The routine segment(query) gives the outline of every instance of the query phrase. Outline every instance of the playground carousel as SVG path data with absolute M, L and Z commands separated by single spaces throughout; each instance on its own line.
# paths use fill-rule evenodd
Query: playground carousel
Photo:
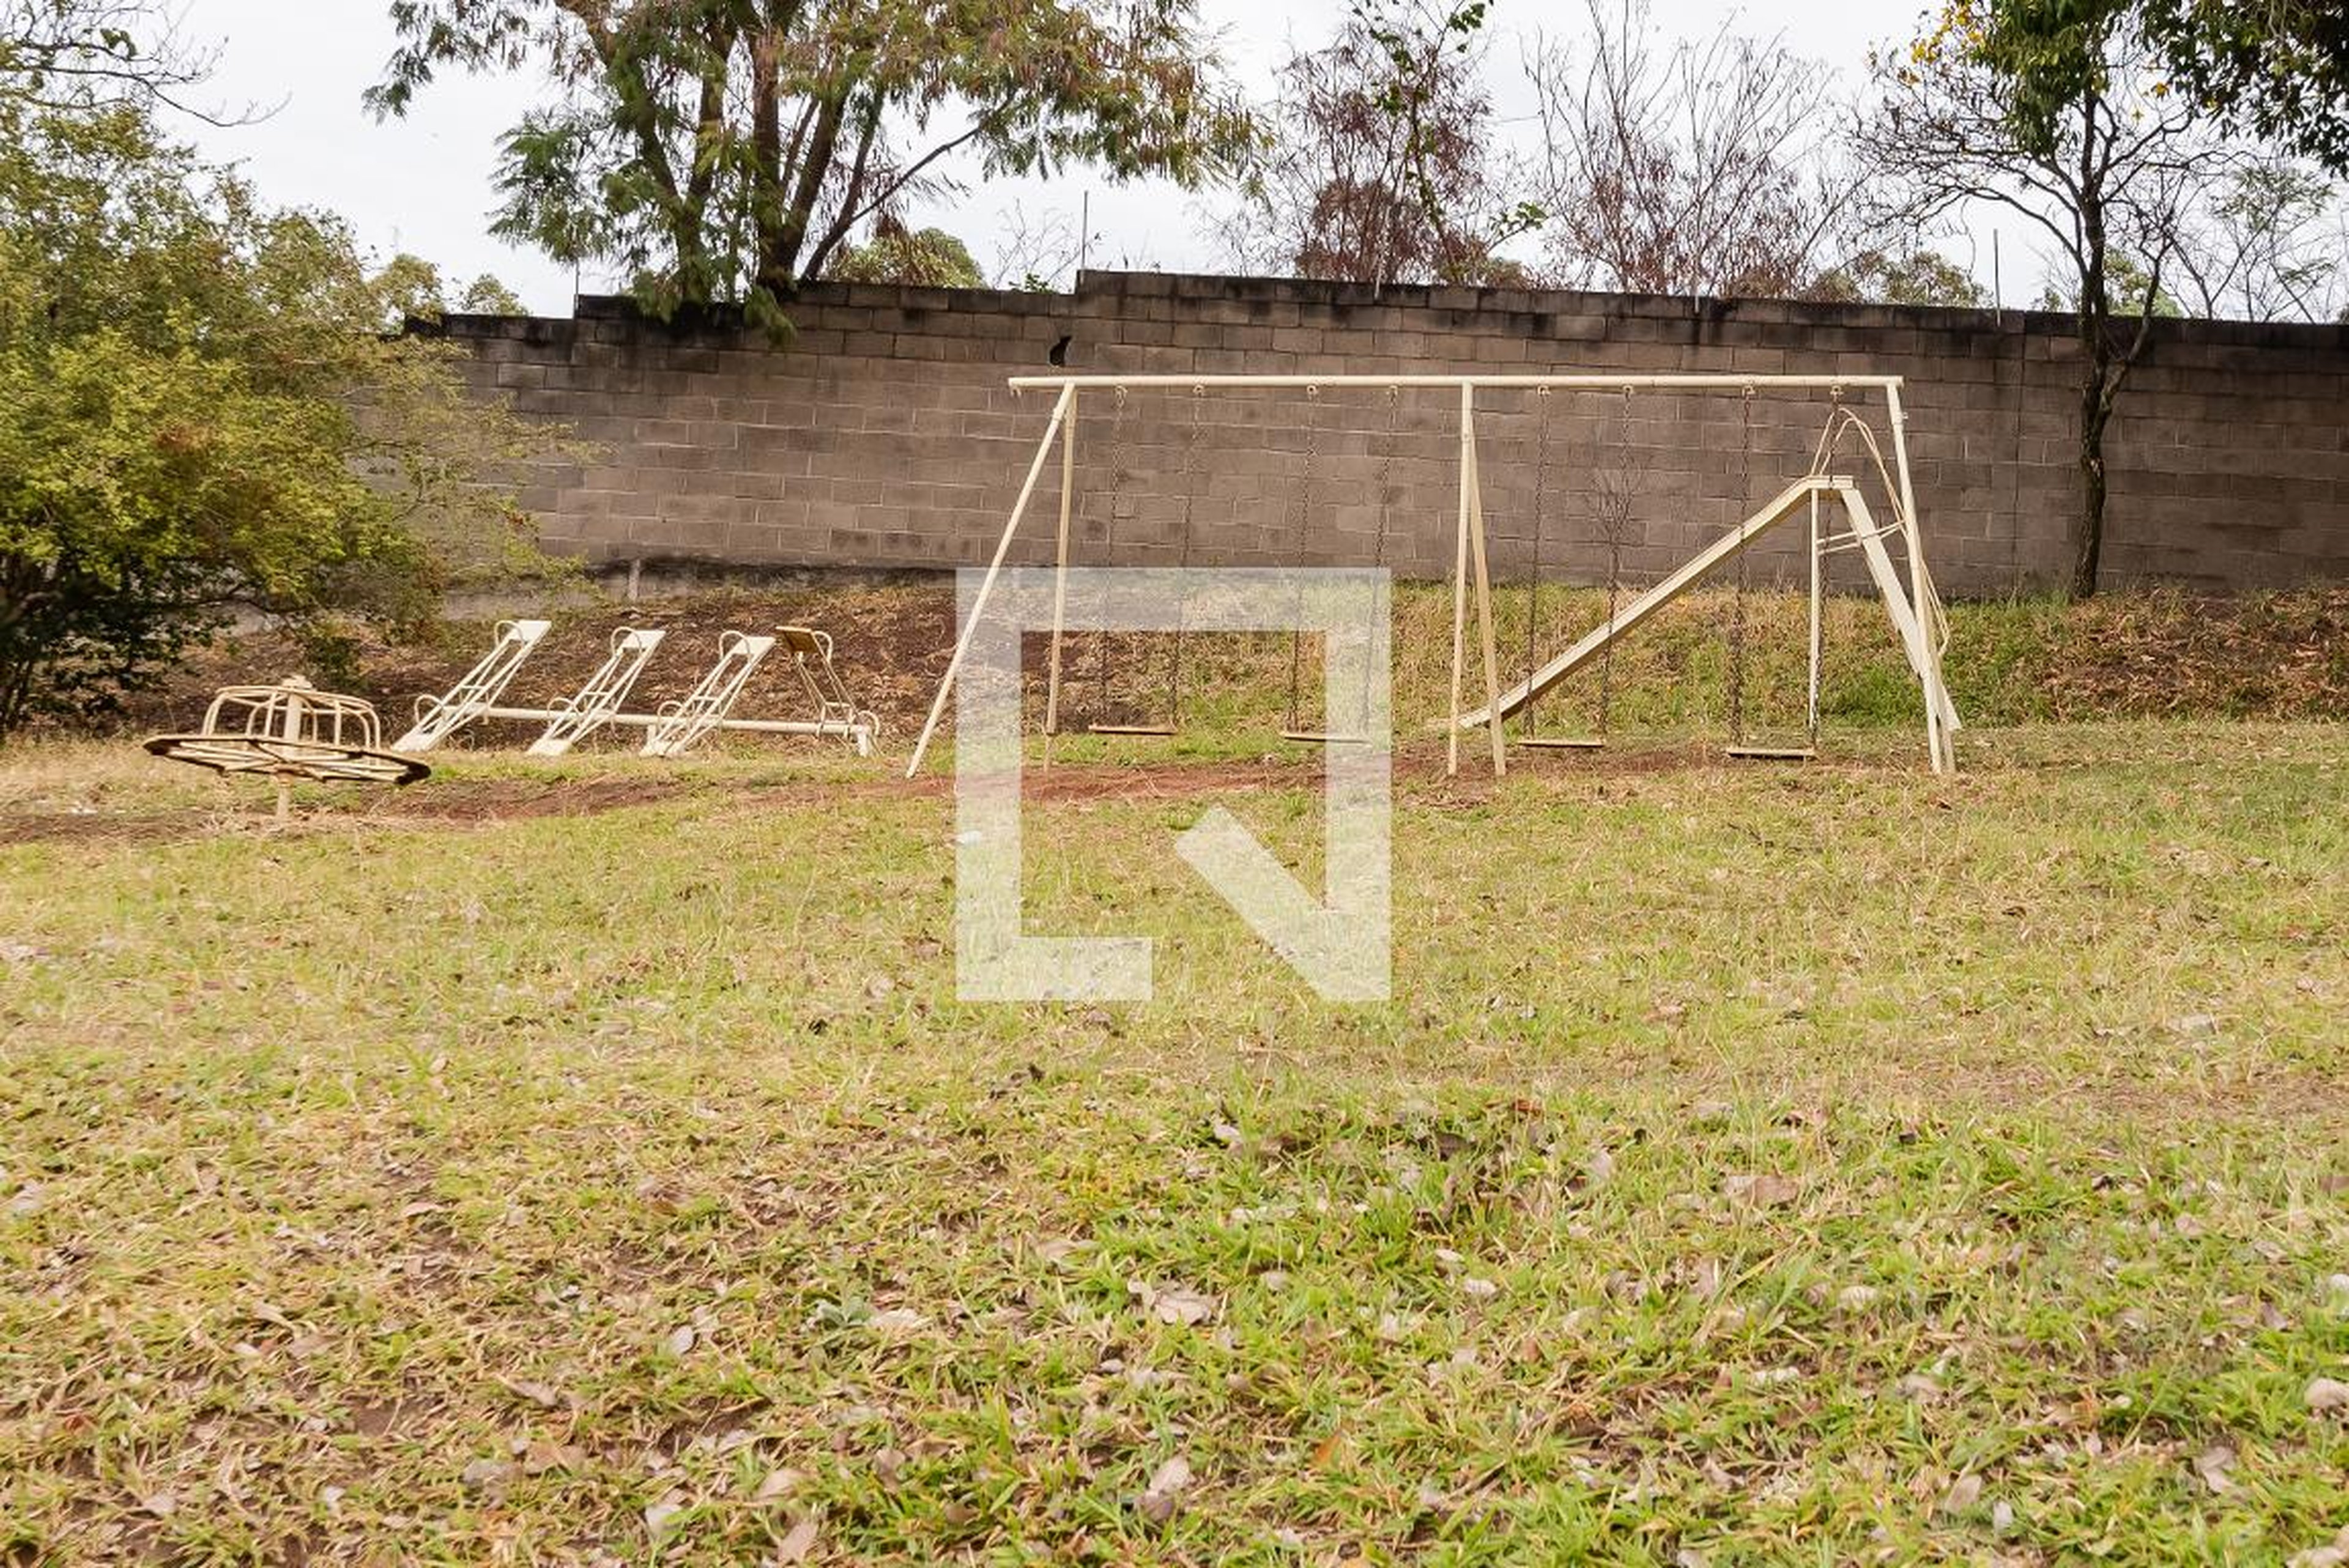
M 197 732 L 153 736 L 143 746 L 155 756 L 209 769 L 224 776 L 255 775 L 271 779 L 276 786 L 275 819 L 285 821 L 289 812 L 291 785 L 296 780 L 409 785 L 429 776 L 429 767 L 419 759 L 383 749 L 376 709 L 362 698 L 319 690 L 297 675 L 272 686 L 226 686 L 215 696 Z

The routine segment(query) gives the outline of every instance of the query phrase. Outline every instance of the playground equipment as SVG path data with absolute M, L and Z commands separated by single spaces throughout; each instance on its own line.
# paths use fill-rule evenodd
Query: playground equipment
M 1798 518 L 1808 518 L 1811 604 L 1809 736 L 1816 738 L 1824 557 L 1840 550 L 1858 550 L 1922 694 L 1929 760 L 1936 774 L 1954 769 L 1957 716 L 1941 675 L 1947 625 L 1927 566 L 1910 475 L 1899 376 L 1609 375 L 1606 373 L 1506 376 L 1058 376 L 1009 377 L 1012 389 L 1054 391 L 1054 407 L 911 754 L 906 774 L 918 770 L 1056 440 L 1061 443 L 1061 521 L 1054 570 L 1064 575 L 1071 563 L 1071 516 L 1076 488 L 1079 398 L 1106 389 L 1119 400 L 1112 444 L 1123 436 L 1123 403 L 1132 391 L 1191 391 L 1193 432 L 1208 393 L 1239 389 L 1302 394 L 1304 515 L 1309 523 L 1323 437 L 1316 399 L 1336 387 L 1447 393 L 1456 399 L 1457 475 L 1447 771 L 1457 772 L 1461 735 L 1486 728 L 1495 774 L 1506 770 L 1505 723 L 1564 681 L 1596 664 L 1606 680 L 1614 645 L 1712 574 L 1733 567 L 1738 576 L 1731 625 L 1731 755 L 1807 757 L 1813 748 L 1759 745 L 1746 733 L 1744 556 L 1758 538 Z M 1537 665 L 1530 645 L 1525 677 L 1505 692 L 1495 641 L 1478 432 L 1478 397 L 1574 391 L 1619 393 L 1627 400 L 1651 392 L 1742 397 L 1734 508 L 1746 515 L 1646 590 L 1626 600 L 1621 579 L 1625 516 L 1616 515 L 1608 530 L 1609 592 L 1607 617 L 1562 653 Z M 1754 397 L 1761 392 L 1828 394 L 1833 405 L 1806 470 L 1758 509 L 1749 511 Z M 1833 471 L 1840 452 L 1855 438 L 1872 467 L 1889 516 L 1881 523 L 1855 475 Z M 1057 727 L 1063 635 L 1056 601 L 1049 655 L 1047 733 Z M 1191 497 L 1199 466 L 1195 432 L 1184 445 L 1183 556 L 1190 554 Z M 1306 728 L 1293 696 L 1284 731 L 1293 739 L 1326 742 L 1355 738 L 1331 727 Z M 1480 708 L 1466 706 L 1472 606 L 1485 700 Z M 1846 400 L 1849 395 L 1878 394 L 1889 442 Z M 1376 547 L 1384 557 L 1392 487 L 1381 473 Z M 1164 722 L 1120 727 L 1119 733 L 1168 734 L 1175 722 L 1176 684 Z M 1821 501 L 1840 504 L 1847 524 L 1839 533 L 1822 532 Z M 1400 446 L 1391 418 L 1385 447 L 1368 446 L 1390 460 Z M 1546 475 L 1537 475 L 1537 506 L 1548 505 Z M 1257 413 L 1250 427 L 1261 430 L 1274 421 Z M 1125 483 L 1121 461 L 1111 484 Z M 1529 722 L 1531 743 L 1546 743 Z
M 772 636 L 725 632 L 718 658 L 688 696 L 648 713 L 624 711 L 624 705 L 667 634 L 660 629 L 619 628 L 611 636 L 606 657 L 576 694 L 544 708 L 502 706 L 501 698 L 552 628 L 549 621 L 523 619 L 500 623 L 492 648 L 444 695 L 418 698 L 413 726 L 391 745 L 395 752 L 421 754 L 478 720 L 511 720 L 542 724 L 546 727 L 528 747 L 529 755 L 558 757 L 607 725 L 645 730 L 640 755 L 679 758 L 716 730 L 833 738 L 846 740 L 860 756 L 872 754 L 880 729 L 876 715 L 857 706 L 837 668 L 831 636 L 810 627 L 783 625 Z M 730 715 L 752 676 L 781 645 L 815 715 L 804 719 L 736 718 Z
M 293 780 L 384 783 L 402 787 L 429 776 L 428 764 L 382 749 L 376 710 L 362 698 L 318 690 L 301 676 L 290 676 L 275 685 L 224 687 L 214 696 L 198 732 L 152 736 L 142 744 L 150 754 L 230 775 L 257 775 L 272 779 L 276 786 L 276 819 L 287 818 Z

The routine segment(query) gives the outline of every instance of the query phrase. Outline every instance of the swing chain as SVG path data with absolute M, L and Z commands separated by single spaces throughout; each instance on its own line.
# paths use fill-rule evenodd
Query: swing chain
M 1630 435 L 1630 410 L 1635 389 L 1628 384 L 1621 389 L 1621 400 L 1618 412 L 1619 439 L 1617 444 L 1626 464 L 1619 496 L 1602 492 L 1600 499 L 1602 530 L 1609 552 L 1609 568 L 1607 624 L 1610 635 L 1601 650 L 1598 721 L 1599 738 L 1603 741 L 1609 737 L 1611 716 L 1612 666 L 1616 640 L 1612 634 L 1619 602 L 1622 543 L 1630 515 L 1629 452 Z
M 1729 675 L 1730 724 L 1733 743 L 1742 744 L 1745 739 L 1744 678 L 1747 645 L 1746 606 L 1748 574 L 1746 552 L 1742 546 L 1737 552 L 1731 625 L 1731 664 Z M 1743 387 L 1742 436 L 1738 470 L 1740 491 L 1733 511 L 1736 528 L 1744 528 L 1744 510 L 1752 502 L 1750 476 L 1754 387 L 1750 381 Z
M 1178 561 L 1178 593 L 1182 583 L 1186 583 L 1192 548 L 1196 481 L 1205 390 L 1204 386 L 1194 384 L 1184 459 L 1184 497 Z M 1170 726 L 1180 725 L 1183 661 L 1185 646 L 1184 600 L 1178 596 L 1176 621 L 1171 659 L 1168 710 Z
M 1536 414 L 1537 428 L 1537 454 L 1526 632 L 1526 678 L 1529 689 L 1537 661 L 1542 583 L 1544 524 L 1548 508 L 1552 459 L 1552 390 L 1547 384 L 1538 387 Z M 1538 696 L 1529 695 L 1524 709 L 1524 730 L 1528 739 L 1539 734 Z
M 1297 537 L 1300 542 L 1309 537 L 1313 521 L 1318 460 L 1319 427 L 1318 414 L 1319 386 L 1307 386 L 1305 464 L 1299 495 Z M 1291 733 L 1300 729 L 1302 630 L 1292 630 L 1288 689 L 1284 730 Z
M 1120 496 L 1123 490 L 1128 432 L 1129 397 L 1127 387 L 1121 384 L 1114 388 L 1113 409 L 1110 444 L 1110 481 L 1103 531 L 1103 552 L 1105 565 L 1115 566 L 1115 528 Z M 1111 632 L 1105 629 L 1095 633 L 1096 667 L 1096 723 L 1111 720 Z

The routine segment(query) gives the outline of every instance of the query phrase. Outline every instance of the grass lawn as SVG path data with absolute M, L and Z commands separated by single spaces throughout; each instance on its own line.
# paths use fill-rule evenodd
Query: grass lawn
M 1028 805 L 1029 928 L 1158 937 L 1156 999 L 1135 1007 L 963 1006 L 954 999 L 950 797 L 870 763 L 777 747 L 657 767 L 595 755 L 545 766 L 460 755 L 399 800 L 315 791 L 285 832 L 257 820 L 262 800 L 118 748 L 36 747 L 0 765 L 0 1562 L 898 1563 L 2311 1562 L 2349 1537 L 2349 738 L 2341 727 L 2172 724 L 1965 732 L 1961 777 L 1931 779 L 1906 727 L 1810 769 L 1533 759 L 1501 784 L 1398 763 L 1394 1000 L 1322 1005 L 1176 859 L 1174 834 L 1214 799 L 1304 865 L 1319 832 L 1311 758 L 1284 752 L 1207 796 L 1167 770 Z

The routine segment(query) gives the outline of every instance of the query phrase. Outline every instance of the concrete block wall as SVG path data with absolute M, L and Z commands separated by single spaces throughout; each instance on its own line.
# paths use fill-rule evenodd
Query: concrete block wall
M 596 461 L 540 469 L 523 493 L 551 547 L 595 561 L 936 569 L 985 562 L 1050 418 L 1051 393 L 1008 389 L 1012 374 L 1728 373 L 1903 376 L 1913 477 L 1934 573 L 1950 594 L 1998 594 L 2055 580 L 2075 496 L 2076 349 L 2060 315 L 1802 304 L 1087 273 L 1069 294 L 817 284 L 793 307 L 797 338 L 782 348 L 723 316 L 656 324 L 618 300 L 583 299 L 572 320 L 450 316 L 437 330 L 470 346 L 474 385 L 601 447 Z M 1072 537 L 1080 563 L 1371 563 L 1424 577 L 1451 570 L 1458 500 L 1459 416 L 1456 393 L 1332 387 L 1299 391 L 1090 390 L 1080 398 Z M 2349 327 L 2159 323 L 2110 437 L 2106 581 L 2176 580 L 2201 588 L 2268 588 L 2349 576 Z M 1653 579 L 1803 471 L 1834 404 L 1826 393 L 1486 390 L 1477 397 L 1477 443 L 1495 573 L 1588 581 Z M 1045 469 L 1013 560 L 1048 562 L 1060 504 L 1057 452 Z M 1792 536 L 1756 555 L 1752 573 L 1781 576 L 1798 564 Z M 1845 401 L 1885 434 L 1881 397 L 1853 388 Z M 1847 440 L 1835 469 L 1874 480 L 1866 452 Z

